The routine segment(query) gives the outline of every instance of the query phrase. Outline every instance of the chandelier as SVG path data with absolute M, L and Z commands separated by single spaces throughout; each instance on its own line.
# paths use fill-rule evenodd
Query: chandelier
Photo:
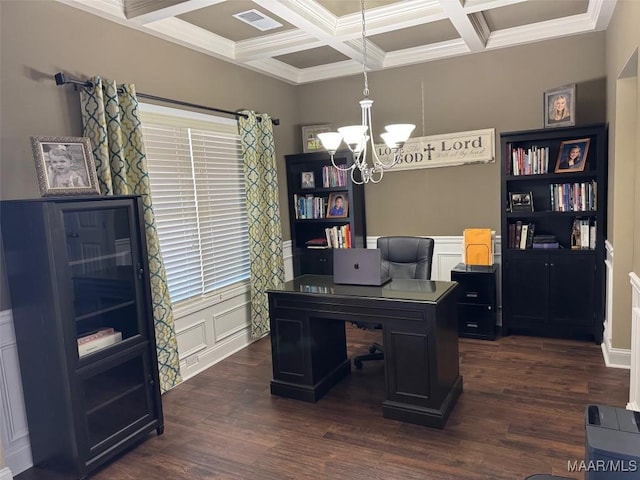
M 380 135 L 391 152 L 391 159 L 383 162 L 377 154 L 373 139 L 373 130 L 371 109 L 373 102 L 369 97 L 367 70 L 367 51 L 366 28 L 364 0 L 361 0 L 362 30 L 364 87 L 363 92 L 364 99 L 360 101 L 361 113 L 361 124 L 342 127 L 336 132 L 319 133 L 318 136 L 324 148 L 329 152 L 333 166 L 341 171 L 349 171 L 352 180 L 355 184 L 376 183 L 381 181 L 385 170 L 395 165 L 402 156 L 402 147 L 416 126 L 412 124 L 397 124 L 385 126 L 386 132 Z M 343 140 L 353 155 L 353 164 L 348 167 L 336 165 L 334 157 Z M 366 161 L 369 148 L 371 152 L 371 162 Z

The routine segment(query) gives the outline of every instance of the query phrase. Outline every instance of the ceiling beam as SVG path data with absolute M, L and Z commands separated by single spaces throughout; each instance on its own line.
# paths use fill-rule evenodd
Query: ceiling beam
M 141 24 L 146 24 L 183 14 L 195 10 L 224 2 L 226 0 L 164 0 L 160 1 L 154 0 L 123 0 L 124 4 L 124 11 L 126 18 Z
M 441 5 L 453 25 L 472 52 L 484 51 L 489 30 L 481 14 L 468 14 L 459 0 L 441 0 Z

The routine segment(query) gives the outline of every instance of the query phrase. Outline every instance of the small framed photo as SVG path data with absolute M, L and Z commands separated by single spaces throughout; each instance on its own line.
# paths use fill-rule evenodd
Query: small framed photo
M 329 194 L 328 203 L 326 217 L 329 218 L 343 218 L 348 216 L 349 201 L 348 198 L 348 192 L 337 192 Z
M 580 172 L 584 170 L 587 162 L 587 157 L 590 140 L 589 138 L 574 140 L 561 142 L 561 144 L 554 173 Z
M 42 196 L 75 195 L 99 195 L 98 183 L 95 164 L 89 138 L 83 137 L 56 137 L 32 136 L 31 141 L 36 167 L 40 192 Z
M 533 212 L 533 199 L 532 192 L 509 192 L 510 202 L 510 212 Z
M 571 126 L 575 125 L 575 114 L 576 84 L 571 84 L 549 90 L 544 92 L 544 128 L 567 126 Z
M 303 152 L 305 153 L 318 151 L 323 149 L 321 142 L 317 136 L 319 133 L 323 133 L 332 131 L 331 125 L 326 124 L 324 125 L 320 125 L 302 126 Z
M 305 172 L 302 172 L 301 177 L 301 188 L 304 189 L 315 188 L 314 173 L 315 172 L 309 171 Z

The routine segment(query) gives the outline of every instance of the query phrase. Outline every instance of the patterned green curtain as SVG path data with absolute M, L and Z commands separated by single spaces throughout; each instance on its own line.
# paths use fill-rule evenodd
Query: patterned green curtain
M 125 195 L 142 194 L 151 286 L 161 392 L 165 392 L 181 382 L 177 343 L 172 308 L 156 229 L 149 184 L 146 158 L 140 122 L 137 110 L 138 104 L 133 84 L 125 84 L 118 87 L 114 81 L 102 80 L 99 76 L 91 79 L 94 87 L 81 89 L 80 94 L 84 136 L 91 139 L 100 188 L 102 195 Z
M 269 115 L 259 115 L 261 122 L 253 111 L 243 111 L 247 118 L 239 117 L 239 129 L 242 141 L 247 200 L 250 258 L 251 264 L 251 301 L 252 313 L 251 334 L 253 338 L 258 338 L 269 332 L 269 308 L 266 290 L 281 287 L 284 281 L 284 266 L 282 250 L 282 237 L 279 206 L 277 173 L 272 125 Z

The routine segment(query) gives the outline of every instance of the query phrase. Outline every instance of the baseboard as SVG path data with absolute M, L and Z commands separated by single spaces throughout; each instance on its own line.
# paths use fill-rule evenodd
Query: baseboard
M 13 476 L 11 470 L 7 467 L 6 467 L 0 470 L 0 480 L 12 480 L 13 478 Z
M 18 447 L 12 447 L 10 451 L 4 450 L 5 457 L 5 463 L 9 465 L 13 474 L 17 475 L 33 467 L 33 462 L 31 448 L 26 437 L 27 443 L 23 444 Z M 0 476 L 0 480 L 4 480 L 4 478 Z
M 229 336 L 220 342 L 216 342 L 212 348 L 204 350 L 188 357 L 189 361 L 181 362 L 180 371 L 184 382 L 185 381 L 246 347 L 257 340 L 251 339 L 250 332 L 248 328 Z
M 616 368 L 629 369 L 631 368 L 631 351 L 627 349 L 613 348 L 610 344 L 610 340 L 605 338 L 601 346 L 606 367 Z
M 640 405 L 636 402 L 629 402 L 626 407 L 626 409 L 640 412 Z

